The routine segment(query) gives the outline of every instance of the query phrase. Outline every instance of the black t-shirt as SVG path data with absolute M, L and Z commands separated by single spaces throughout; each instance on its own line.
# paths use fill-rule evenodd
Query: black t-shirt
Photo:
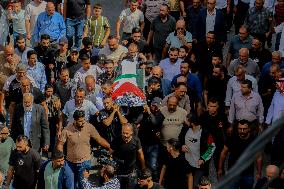
M 148 189 L 163 189 L 163 187 L 157 183 L 154 182 L 152 187 Z M 141 185 L 138 184 L 137 184 L 134 189 L 142 189 L 144 188 L 139 186 Z
M 10 93 L 9 91 L 10 95 L 11 102 L 16 102 L 16 104 L 19 104 L 23 102 L 23 95 L 21 89 L 15 89 L 17 90 L 12 90 Z M 37 104 L 41 104 L 44 100 L 45 102 L 45 98 L 44 96 L 38 88 L 34 88 L 34 86 L 31 91 L 32 91 L 31 93 L 33 94 L 34 98 L 34 103 Z
M 136 164 L 138 150 L 142 149 L 140 140 L 136 137 L 132 137 L 131 141 L 127 143 L 120 137 L 116 139 L 111 143 L 111 147 L 114 151 L 114 157 L 120 160 L 122 160 L 124 161 L 122 165 L 121 163 L 118 168 L 118 174 L 127 174 L 131 173 L 134 169 Z
M 255 138 L 251 136 L 248 139 L 244 140 L 239 138 L 241 137 L 234 135 L 225 142 L 225 144 L 228 148 L 230 153 L 228 164 L 230 169 L 236 162 L 245 150 L 251 143 Z M 254 173 L 254 164 L 253 162 L 250 166 L 241 173 L 243 175 L 253 175 Z
M 67 18 L 76 19 L 74 18 L 85 19 L 86 17 L 86 10 L 85 12 L 86 5 L 90 5 L 91 4 L 90 0 L 67 0 L 67 9 L 66 16 Z
M 131 43 L 135 43 L 136 44 L 138 48 L 138 52 L 142 53 L 144 54 L 149 52 L 149 46 L 145 40 L 143 39 L 137 42 L 132 39 L 134 38 L 131 38 L 127 39 L 128 42 L 126 46 L 128 49 L 128 47 Z
M 169 158 L 166 164 L 166 170 L 164 180 L 164 184 L 165 188 L 170 189 L 183 189 L 187 188 L 187 176 L 186 178 L 187 170 L 187 164 L 188 164 L 185 158 L 184 159 L 184 155 L 180 154 L 177 158 L 169 157 Z
M 34 189 L 37 179 L 37 171 L 39 170 L 40 166 L 40 161 L 41 161 L 39 153 L 32 149 L 31 149 L 26 153 L 19 152 L 16 150 L 12 151 L 9 161 L 9 165 L 14 167 L 14 176 L 13 187 L 17 189 Z
M 104 109 L 100 111 L 98 117 L 98 122 L 100 123 L 101 127 L 102 135 L 108 142 L 112 142 L 115 138 L 117 138 L 121 136 L 121 132 L 122 126 L 120 122 L 119 118 L 116 113 L 114 116 L 114 118 L 112 122 L 109 126 L 105 126 L 103 123 L 103 120 L 107 119 L 110 115 L 112 112 L 112 110 L 108 111 L 105 109 Z
M 11 92 L 15 90 L 21 90 L 20 87 L 20 81 L 18 81 L 15 77 L 14 81 L 13 79 L 9 86 L 8 93 L 9 91 L 9 95 L 5 97 L 5 103 L 6 101 L 5 107 L 8 109 L 9 106 L 11 101 Z

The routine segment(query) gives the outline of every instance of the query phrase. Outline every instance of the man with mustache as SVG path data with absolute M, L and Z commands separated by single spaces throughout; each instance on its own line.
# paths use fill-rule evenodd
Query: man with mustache
M 107 45 L 103 48 L 100 50 L 99 55 L 104 55 L 106 56 L 108 60 L 112 60 L 116 66 L 119 60 L 121 55 L 128 52 L 128 49 L 125 47 L 119 44 L 119 40 L 114 36 L 110 35 L 108 39 L 108 45 Z

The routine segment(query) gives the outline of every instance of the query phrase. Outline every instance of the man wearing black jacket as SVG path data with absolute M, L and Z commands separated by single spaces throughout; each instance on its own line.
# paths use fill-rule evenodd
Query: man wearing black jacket
M 160 112 L 159 107 L 161 106 L 162 100 L 161 98 L 155 97 L 152 101 L 150 107 L 146 104 L 144 107 L 143 117 L 140 123 L 139 131 L 138 135 L 141 141 L 142 146 L 145 157 L 145 160 L 148 166 L 151 170 L 153 174 L 153 179 L 154 181 L 158 181 L 158 160 L 159 144 L 160 138 L 159 140 L 160 131 L 164 118 L 163 114 Z

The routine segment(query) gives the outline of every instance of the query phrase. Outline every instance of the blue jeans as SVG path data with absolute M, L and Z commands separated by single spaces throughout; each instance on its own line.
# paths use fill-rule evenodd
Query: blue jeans
M 148 167 L 151 169 L 153 178 L 154 181 L 157 182 L 159 178 L 158 177 L 158 157 L 159 149 L 159 145 L 154 145 L 150 146 L 145 146 L 143 147 L 143 151 L 145 156 L 145 160 Z
M 68 161 L 68 165 L 69 165 L 74 175 L 74 183 L 75 189 L 83 189 L 82 185 L 83 175 L 83 170 L 86 168 L 90 168 L 91 166 L 91 160 L 86 160 L 88 161 L 85 161 L 81 163 L 73 163 Z
M 230 188 L 231 189 L 240 189 L 238 188 L 245 189 L 252 189 L 253 187 L 254 181 L 254 177 L 251 175 L 244 175 L 237 177 L 233 182 L 233 183 Z
M 85 19 L 73 19 L 67 18 L 66 21 L 66 27 L 67 29 L 66 36 L 68 40 L 68 47 L 71 48 L 74 46 L 77 47 L 75 48 L 80 48 L 81 46 L 83 33 L 85 21 Z M 74 36 L 75 38 L 75 45 L 73 44 Z

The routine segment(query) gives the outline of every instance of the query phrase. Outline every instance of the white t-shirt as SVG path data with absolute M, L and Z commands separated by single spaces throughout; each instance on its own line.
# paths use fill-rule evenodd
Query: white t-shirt
M 81 68 L 76 72 L 74 76 L 74 80 L 77 84 L 77 88 L 79 85 L 80 87 L 84 86 L 85 82 L 85 77 L 89 75 L 95 76 L 94 77 L 96 80 L 98 76 L 102 73 L 104 72 L 99 68 L 99 67 L 95 65 L 91 65 L 89 69 L 86 71 L 82 68 Z
M 120 21 L 124 23 L 123 32 L 128 33 L 132 33 L 132 29 L 136 27 L 140 27 L 140 22 L 142 22 L 144 21 L 144 17 L 143 12 L 142 12 L 138 9 L 137 9 L 133 12 L 131 12 L 130 8 L 126 8 L 128 9 L 123 10 L 120 15 L 119 17 Z
M 281 23 L 281 24 L 276 27 L 275 28 L 275 32 L 277 33 L 281 33 L 280 43 L 279 48 L 280 53 L 281 52 L 283 58 L 284 56 L 284 22 Z

